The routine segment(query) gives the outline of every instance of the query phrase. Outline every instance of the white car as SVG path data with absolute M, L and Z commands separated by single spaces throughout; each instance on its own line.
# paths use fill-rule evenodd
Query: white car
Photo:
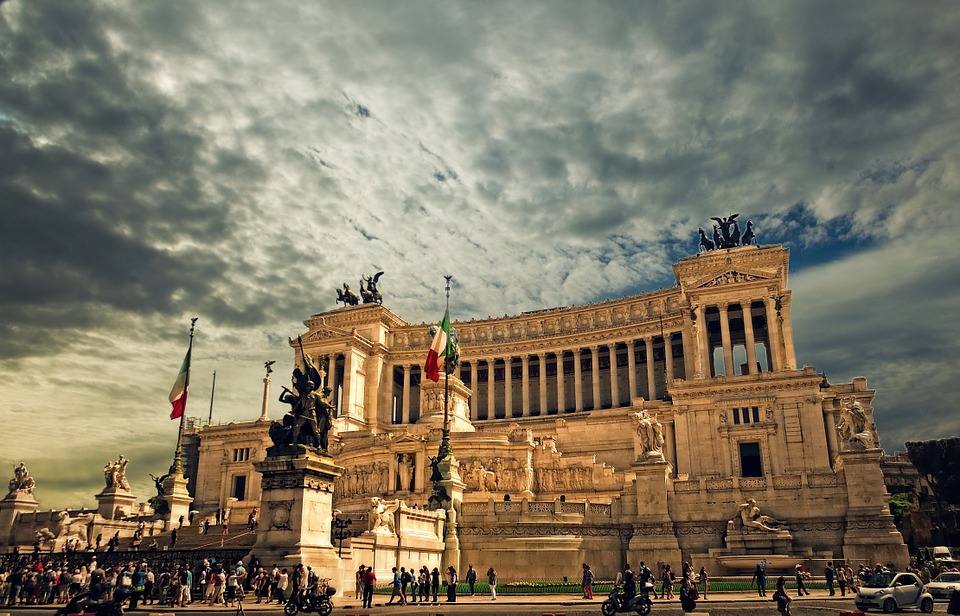
M 926 585 L 925 589 L 932 595 L 935 600 L 949 600 L 954 590 L 960 590 L 960 572 L 943 572 Z
M 865 612 L 871 609 L 881 609 L 885 612 L 892 612 L 906 608 L 919 608 L 922 612 L 931 613 L 934 608 L 933 596 L 925 590 L 919 577 L 912 573 L 878 573 L 862 586 L 857 595 L 855 601 L 857 609 Z

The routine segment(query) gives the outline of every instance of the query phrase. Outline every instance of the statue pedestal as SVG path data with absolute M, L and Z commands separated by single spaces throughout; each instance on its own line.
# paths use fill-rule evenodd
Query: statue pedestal
M 18 516 L 23 513 L 28 514 L 35 513 L 40 505 L 31 493 L 16 491 L 9 494 L 0 501 L 0 540 L 5 540 L 11 536 L 12 530 Z
M 649 563 L 682 563 L 681 552 L 672 520 L 669 514 L 667 498 L 667 481 L 672 471 L 670 465 L 661 457 L 650 456 L 631 465 L 636 475 L 635 483 L 638 520 L 643 521 L 634 524 L 634 532 L 629 545 L 629 553 L 643 556 L 638 558 L 628 557 L 627 562 L 632 563 L 644 560 Z
M 268 448 L 268 458 L 253 465 L 262 475 L 261 520 L 252 552 L 264 563 L 275 563 L 288 568 L 301 563 L 313 567 L 319 576 L 331 578 L 331 585 L 340 591 L 344 588 L 340 560 L 331 542 L 332 496 L 334 481 L 343 473 L 344 468 L 336 465 L 331 457 L 303 447 Z
M 846 528 L 843 541 L 843 557 L 849 562 L 891 563 L 902 569 L 909 564 L 909 552 L 894 524 L 888 505 L 889 495 L 886 491 L 880 464 L 883 450 L 877 448 L 864 450 L 840 452 L 837 457 L 837 472 L 842 473 L 847 492 L 848 508 L 845 523 Z
M 472 393 L 458 377 L 441 372 L 440 378 L 436 383 L 428 379 L 424 379 L 420 384 L 421 398 L 420 405 L 421 415 L 417 422 L 418 425 L 434 426 L 439 428 L 443 428 L 445 389 L 448 396 L 448 409 L 449 427 L 451 432 L 472 432 L 477 430 L 469 420 L 469 406 L 468 401 Z
M 179 518 L 183 516 L 183 526 L 189 526 L 189 515 L 190 505 L 193 499 L 187 489 L 187 480 L 181 472 L 166 477 L 162 483 L 164 491 L 163 500 L 167 503 L 168 513 L 165 520 L 165 530 L 179 527 Z
M 121 519 L 122 518 L 134 514 L 136 497 L 130 491 L 117 487 L 106 488 L 99 494 L 95 496 L 98 502 L 98 514 L 103 518 L 107 520 Z
M 726 554 L 733 555 L 793 555 L 793 538 L 790 532 L 786 530 L 770 531 L 759 529 L 747 529 L 742 526 L 738 528 L 734 527 L 734 522 L 730 521 L 728 525 L 725 539 L 726 549 Z

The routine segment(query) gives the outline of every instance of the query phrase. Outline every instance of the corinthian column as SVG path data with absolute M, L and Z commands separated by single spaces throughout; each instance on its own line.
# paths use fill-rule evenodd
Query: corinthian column
M 582 349 L 578 348 L 573 350 L 574 360 L 574 376 L 575 398 L 575 411 L 579 412 L 583 410 L 583 395 L 582 370 L 581 357 Z
M 564 351 L 561 350 L 556 353 L 557 367 L 557 409 L 558 414 L 566 412 L 565 395 L 564 370 Z
M 610 361 L 610 377 L 611 405 L 613 409 L 620 405 L 619 396 L 618 371 L 617 362 L 617 346 L 615 342 L 608 345 Z
M 600 388 L 599 358 L 598 347 L 595 345 L 590 347 L 592 372 L 592 381 L 593 409 L 597 410 L 601 408 Z
M 512 357 L 505 357 L 504 360 L 505 372 L 504 387 L 505 409 L 505 417 L 509 418 L 513 417 L 512 381 Z
M 657 389 L 655 379 L 655 369 L 653 349 L 653 337 L 644 337 L 648 390 L 647 394 L 649 400 L 653 400 L 657 399 Z
M 719 307 L 721 332 L 722 349 L 725 371 L 725 376 L 734 376 L 735 372 L 733 362 L 733 356 L 730 333 L 728 314 L 728 306 L 722 303 Z
M 529 380 L 529 355 L 525 355 L 521 356 L 522 370 L 522 416 L 526 417 L 530 416 Z

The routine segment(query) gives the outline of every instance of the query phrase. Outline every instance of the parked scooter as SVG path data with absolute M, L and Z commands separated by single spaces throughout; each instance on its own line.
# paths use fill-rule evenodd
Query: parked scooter
M 54 612 L 54 616 L 82 615 L 85 616 L 122 616 L 124 612 L 122 608 L 122 600 L 102 601 L 91 599 L 89 592 L 82 592 L 77 594 L 64 606 Z
M 635 613 L 641 616 L 647 616 L 651 613 L 652 604 L 649 595 L 653 588 L 653 584 L 648 583 L 643 586 L 635 596 L 629 597 L 623 593 L 623 583 L 618 573 L 618 578 L 607 599 L 601 605 L 601 611 L 604 616 L 612 616 L 617 613 L 622 613 L 626 612 Z
M 328 586 L 324 583 L 314 592 L 310 592 L 310 589 L 301 589 L 299 592 L 292 595 L 284 606 L 284 612 L 286 616 L 295 616 L 299 612 L 309 613 L 314 612 L 322 616 L 328 616 L 334 607 L 331 598 L 337 591 L 332 587 Z

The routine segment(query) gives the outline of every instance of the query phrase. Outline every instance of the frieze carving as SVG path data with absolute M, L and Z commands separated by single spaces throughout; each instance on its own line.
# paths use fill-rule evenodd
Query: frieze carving
M 561 468 L 537 468 L 534 472 L 534 491 L 539 493 L 546 492 L 569 491 L 580 491 L 589 489 L 593 487 L 593 476 L 592 469 L 580 466 Z
M 768 280 L 770 278 L 741 272 L 734 270 L 730 270 L 718 276 L 700 284 L 696 285 L 696 288 L 704 288 L 713 287 L 731 284 L 753 282 Z
M 468 458 L 460 461 L 460 475 L 467 488 L 483 492 L 492 491 L 522 492 L 531 490 L 533 479 L 533 473 L 529 464 L 525 461 L 515 459 L 498 457 L 485 462 L 477 458 Z
M 726 522 L 713 524 L 709 523 L 684 523 L 676 524 L 677 534 L 686 536 L 693 535 L 723 535 L 726 530 Z
M 648 524 L 639 524 L 634 526 L 633 531 L 633 535 L 652 536 L 663 536 L 674 535 L 674 530 L 672 525 Z
M 458 528 L 458 532 L 462 535 L 485 536 L 541 537 L 555 535 L 578 536 L 588 536 L 599 537 L 603 536 L 622 537 L 631 537 L 632 529 L 612 527 L 585 526 L 580 524 L 560 525 L 529 525 L 517 526 L 513 525 L 505 526 L 472 526 L 461 524 Z
M 807 482 L 810 487 L 819 487 L 834 486 L 838 485 L 838 477 L 834 474 L 818 474 L 814 475 L 808 475 Z
M 870 530 L 885 530 L 893 528 L 892 520 L 880 520 L 856 520 L 848 521 L 846 525 L 847 529 Z
M 384 461 L 379 461 L 364 465 L 356 466 L 345 471 L 334 483 L 334 498 L 350 497 L 360 495 L 380 495 L 388 492 L 390 480 L 390 464 Z

